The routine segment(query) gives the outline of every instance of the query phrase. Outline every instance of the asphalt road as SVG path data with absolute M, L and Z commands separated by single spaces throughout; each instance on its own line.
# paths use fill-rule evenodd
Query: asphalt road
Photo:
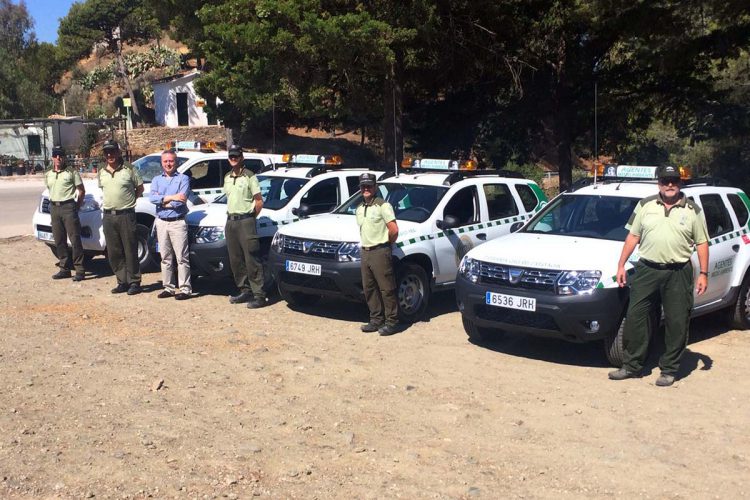
M 5 238 L 32 234 L 32 217 L 39 201 L 40 194 L 44 190 L 42 176 L 37 174 L 33 176 L 5 177 L 0 177 L 0 238 Z

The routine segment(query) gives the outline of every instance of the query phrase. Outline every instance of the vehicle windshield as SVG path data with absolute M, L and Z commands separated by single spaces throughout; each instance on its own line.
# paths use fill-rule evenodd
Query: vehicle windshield
M 628 233 L 624 227 L 638 202 L 638 198 L 617 197 L 593 195 L 563 195 L 554 200 L 541 211 L 521 232 L 538 233 L 584 237 L 620 241 L 624 241 Z
M 448 190 L 448 187 L 393 183 L 378 184 L 378 195 L 393 206 L 396 218 L 400 220 L 421 223 L 429 218 L 439 202 Z M 358 205 L 362 202 L 362 193 L 357 193 L 333 212 L 340 214 L 354 214 Z
M 140 158 L 132 163 L 138 170 L 141 177 L 144 183 L 150 183 L 155 176 L 162 174 L 161 159 L 161 154 L 152 154 Z M 177 165 L 178 167 L 184 163 L 187 159 L 187 158 L 177 156 Z

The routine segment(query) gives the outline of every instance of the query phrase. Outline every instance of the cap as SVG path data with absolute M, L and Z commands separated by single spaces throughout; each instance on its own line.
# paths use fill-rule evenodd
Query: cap
M 63 157 L 65 156 L 65 152 L 62 146 L 58 145 L 55 145 L 52 150 L 52 156 L 59 156 Z
M 368 173 L 362 173 L 359 177 L 359 184 L 360 186 L 365 185 L 375 185 L 376 183 L 376 177 L 374 174 Z
M 103 145 L 103 149 L 104 151 L 109 150 L 120 150 L 120 147 L 118 142 L 112 139 L 110 139 L 105 141 Z
M 671 166 L 660 166 L 657 170 L 657 178 L 680 178 L 681 176 L 679 171 L 677 167 Z
M 238 145 L 231 145 L 228 149 L 228 154 L 229 156 L 236 155 L 243 155 L 243 151 L 241 147 Z

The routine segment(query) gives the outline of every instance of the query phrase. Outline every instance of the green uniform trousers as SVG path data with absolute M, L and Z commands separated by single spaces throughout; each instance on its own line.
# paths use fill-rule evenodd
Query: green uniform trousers
M 138 245 L 136 223 L 136 216 L 134 212 L 116 215 L 104 213 L 103 218 L 103 230 L 106 242 L 106 250 L 110 266 L 116 276 L 118 284 L 140 284 L 141 276 L 138 255 Z
M 225 235 L 230 264 L 235 283 L 240 292 L 252 292 L 255 299 L 265 300 L 265 292 L 263 288 L 264 280 L 262 261 L 260 255 L 260 245 L 256 225 L 256 216 L 238 220 L 227 220 L 225 228 Z
M 76 274 L 84 274 L 84 254 L 81 239 L 81 226 L 76 202 L 72 201 L 59 205 L 50 204 L 51 220 L 51 226 L 54 242 L 54 246 L 55 254 L 58 259 L 58 268 L 70 270 L 75 269 Z M 71 248 L 67 245 L 70 239 Z M 71 249 L 72 247 L 72 259 L 71 256 Z
M 693 270 L 690 261 L 678 269 L 655 269 L 639 261 L 635 265 L 635 270 L 630 289 L 630 301 L 627 314 L 623 340 L 624 352 L 624 367 L 630 371 L 637 372 L 641 370 L 647 356 L 650 337 L 648 316 L 656 304 L 661 303 L 664 312 L 665 334 L 665 351 L 658 364 L 663 373 L 673 375 L 677 373 L 681 358 L 687 346 L 690 314 L 693 304 Z
M 395 289 L 395 275 L 392 260 L 392 250 L 389 244 L 369 250 L 361 249 L 361 273 L 364 293 L 370 316 L 370 323 L 377 325 L 383 324 L 393 326 L 398 323 L 398 308 Z

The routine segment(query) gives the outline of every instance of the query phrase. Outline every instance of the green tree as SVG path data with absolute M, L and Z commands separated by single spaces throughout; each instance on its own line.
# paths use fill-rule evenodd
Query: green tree
M 74 3 L 66 16 L 61 20 L 58 32 L 58 44 L 64 61 L 70 66 L 89 54 L 96 44 L 101 44 L 114 56 L 117 63 L 121 80 L 130 97 L 135 121 L 140 121 L 140 112 L 135 97 L 132 85 L 126 71 L 123 59 L 123 44 L 143 44 L 157 37 L 159 33 L 157 21 L 143 0 L 86 0 L 81 3 Z

